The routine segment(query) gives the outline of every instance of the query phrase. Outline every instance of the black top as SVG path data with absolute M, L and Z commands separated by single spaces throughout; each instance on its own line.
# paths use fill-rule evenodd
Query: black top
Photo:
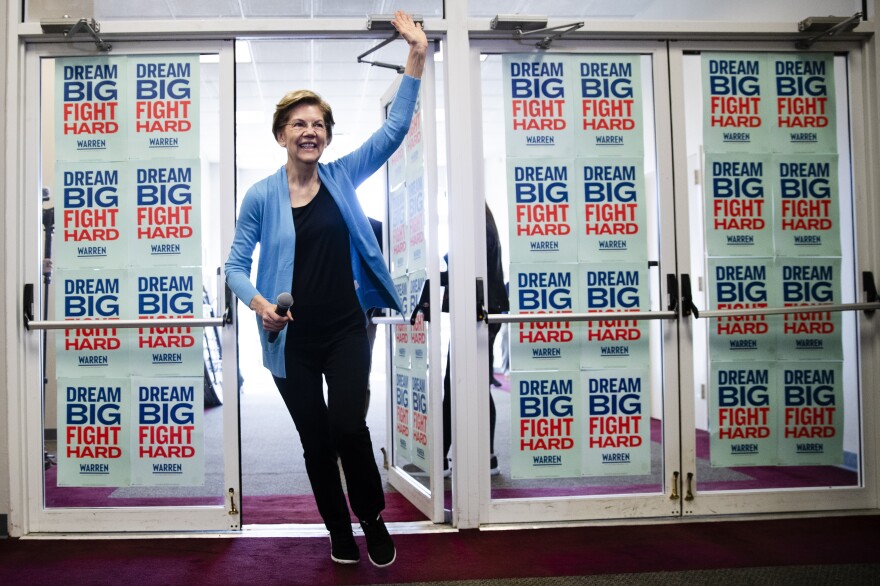
M 352 267 L 349 231 L 342 215 L 327 188 L 322 184 L 316 196 L 304 206 L 292 208 L 296 239 L 292 293 L 294 304 L 291 309 L 294 320 L 289 326 L 288 334 L 295 337 L 326 336 L 347 331 L 351 328 L 365 327 L 365 318 L 355 292 Z
M 494 217 L 487 204 L 485 210 L 486 217 L 487 263 L 488 309 L 490 313 L 498 313 L 505 312 L 510 310 L 508 295 L 504 282 L 503 265 L 500 238 Z

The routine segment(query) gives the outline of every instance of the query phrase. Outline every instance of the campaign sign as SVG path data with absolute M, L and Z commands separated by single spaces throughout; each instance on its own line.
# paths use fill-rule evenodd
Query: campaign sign
M 127 139 L 122 104 L 126 103 L 126 57 L 89 57 L 85 58 L 56 58 L 55 63 L 55 117 L 56 159 L 60 161 L 111 160 L 121 161 L 127 159 Z
M 511 262 L 576 262 L 578 230 L 576 224 L 577 212 L 573 195 L 574 175 L 570 159 L 515 159 L 507 158 L 509 245 Z
M 135 338 L 131 352 L 133 374 L 193 376 L 201 375 L 203 371 L 203 332 L 201 327 L 181 326 L 165 326 L 161 327 L 142 327 L 134 330 Z M 135 286 L 136 312 L 134 319 L 187 318 L 202 317 L 202 282 L 200 268 L 148 268 L 132 270 L 131 278 Z
M 133 234 L 130 238 L 132 264 L 138 266 L 201 266 L 201 227 L 200 164 L 198 160 L 153 161 L 132 162 L 128 168 L 134 188 L 133 199 L 135 206 L 131 213 L 134 220 Z
M 428 368 L 428 352 L 427 323 L 424 319 L 424 314 L 420 311 L 416 317 L 416 322 L 410 328 L 410 341 L 411 368 L 415 370 Z M 410 313 L 414 310 L 418 303 L 421 293 L 427 282 L 427 274 L 424 269 L 416 272 L 408 274 L 408 299 L 407 303 Z
M 582 261 L 647 259 L 647 200 L 642 159 L 622 158 L 610 159 L 576 159 L 574 166 L 575 177 L 574 189 L 580 233 L 578 237 L 578 259 Z
M 576 85 L 572 93 L 575 98 L 575 146 L 578 153 L 590 156 L 618 156 L 641 157 L 644 152 L 644 124 L 642 116 L 643 101 L 641 91 L 640 55 L 575 55 L 571 57 L 572 79 Z
M 709 400 L 710 462 L 713 467 L 760 466 L 777 465 L 777 421 L 778 399 L 776 370 L 773 363 L 749 362 L 710 363 Z
M 132 461 L 132 486 L 204 486 L 205 462 L 203 412 L 204 407 L 203 378 L 199 377 L 133 377 L 131 384 L 133 399 L 132 412 L 135 423 L 132 441 L 134 453 Z
M 56 168 L 61 196 L 55 198 L 54 215 L 55 239 L 54 261 L 56 268 L 113 268 L 127 266 L 129 258 L 129 242 L 126 236 L 121 200 L 127 190 L 124 170 L 127 163 L 113 163 L 91 162 L 71 163 L 59 162 Z
M 776 334 L 777 357 L 781 359 L 814 360 L 843 360 L 841 323 L 841 312 L 821 311 L 821 305 L 841 304 L 841 259 L 826 258 L 777 258 L 781 303 L 783 307 L 816 306 L 818 311 L 783 315 L 777 323 Z
M 196 159 L 200 156 L 199 95 L 199 55 L 181 55 L 132 56 L 128 58 L 128 94 L 130 101 L 128 112 L 129 146 L 129 158 L 136 160 L 152 158 L 169 158 Z
M 781 256 L 841 256 L 839 204 L 838 155 L 806 155 L 780 156 L 773 157 L 776 255 Z
M 503 59 L 503 86 L 504 92 L 506 153 L 508 157 L 558 157 L 571 156 L 573 152 L 573 97 L 567 94 L 570 85 L 569 70 L 575 64 L 566 57 L 554 54 L 543 53 L 539 54 L 504 54 Z
M 405 156 L 405 146 L 401 145 L 390 157 L 387 164 L 387 187 L 389 191 L 393 191 L 402 185 L 405 180 L 406 161 Z
M 130 361 L 130 337 L 125 330 L 111 327 L 89 327 L 88 321 L 124 319 L 124 304 L 131 299 L 133 294 L 126 285 L 128 273 L 123 270 L 104 269 L 100 270 L 57 270 L 55 276 L 57 287 L 55 295 L 55 311 L 56 319 L 67 321 L 82 321 L 82 327 L 65 330 L 55 335 L 56 353 L 56 371 L 59 378 L 83 377 L 88 378 L 120 377 L 129 375 Z
M 426 233 L 427 213 L 425 205 L 424 180 L 424 173 L 407 179 L 406 188 L 407 204 L 406 208 L 408 245 L 407 266 L 408 271 L 426 268 Z
M 707 254 L 711 257 L 722 256 L 755 256 L 764 257 L 773 255 L 773 226 L 772 169 L 769 155 L 739 153 L 707 154 L 705 158 L 705 202 L 704 206 Z
M 703 88 L 703 113 L 704 147 L 707 152 L 768 152 L 768 120 L 773 108 L 762 95 L 762 87 L 768 75 L 766 59 L 761 55 L 745 53 L 723 53 L 703 52 L 701 61 Z
M 712 310 L 743 310 L 776 307 L 773 284 L 775 277 L 773 261 L 765 258 L 743 259 L 710 259 L 708 260 L 709 278 L 709 303 Z M 775 356 L 776 335 L 767 316 L 712 317 L 709 324 L 710 354 L 712 361 L 760 359 L 768 359 Z
M 430 463 L 430 453 L 428 435 L 428 377 L 427 364 L 423 367 L 412 369 L 410 378 L 411 402 L 411 462 L 424 471 L 428 471 Z
M 408 368 L 399 367 L 395 365 L 393 368 L 394 378 L 395 397 L 394 408 L 394 462 L 398 465 L 412 463 L 411 412 L 410 382 L 412 373 Z
M 511 477 L 516 478 L 553 478 L 576 477 L 581 475 L 581 421 L 577 418 L 581 410 L 581 395 L 579 391 L 579 374 L 576 370 L 551 372 L 511 372 Z
M 393 358 L 393 364 L 400 368 L 409 369 L 411 365 L 411 358 L 412 352 L 410 336 L 411 334 L 411 327 L 409 324 L 409 319 L 412 309 L 410 306 L 408 277 L 404 274 L 403 276 L 395 277 L 393 280 L 394 287 L 401 301 L 403 311 L 402 315 L 407 322 L 403 324 L 395 324 L 392 326 L 393 334 L 392 344 Z
M 401 185 L 389 193 L 388 206 L 389 223 L 390 227 L 389 235 L 390 241 L 390 273 L 395 277 L 405 275 L 407 269 L 408 255 L 407 214 L 407 190 L 405 185 Z
M 578 298 L 577 264 L 544 263 L 540 264 L 511 264 L 510 269 L 510 303 L 512 313 L 531 314 L 565 314 L 575 312 Z M 576 370 L 580 365 L 579 346 L 579 328 L 576 323 L 567 321 L 539 321 L 512 325 L 510 340 L 510 361 L 512 370 Z
M 843 465 L 844 404 L 842 362 L 829 362 L 791 363 L 779 363 L 782 388 L 781 405 L 778 427 L 781 431 L 778 443 L 779 458 L 782 465 Z
M 407 134 L 404 140 L 405 156 L 405 176 L 408 183 L 411 178 L 424 175 L 424 140 L 422 128 L 423 118 L 421 108 L 422 103 L 420 94 L 417 99 L 414 111 Z
M 587 313 L 650 312 L 650 290 L 649 275 L 646 263 L 592 263 L 578 265 L 578 275 L 580 298 L 579 306 Z M 580 323 L 579 329 L 581 356 L 580 365 L 581 369 L 603 368 L 627 365 L 647 365 L 650 361 L 649 322 L 640 320 L 613 319 Z
M 794 153 L 798 152 L 837 153 L 835 89 L 833 55 L 829 53 L 811 54 L 803 53 L 769 54 L 768 59 L 772 82 L 767 92 L 773 102 L 772 143 L 776 152 Z
M 57 480 L 58 486 L 95 486 L 116 487 L 127 486 L 130 481 L 130 402 L 129 379 L 106 377 L 101 373 L 93 378 L 73 378 L 59 377 L 57 381 L 57 420 L 58 440 L 57 457 L 58 473 Z
M 581 373 L 586 397 L 583 449 L 584 466 L 583 471 L 585 476 L 604 476 L 645 475 L 651 473 L 650 404 L 650 378 L 648 369 L 630 368 L 625 370 L 611 370 L 585 371 Z

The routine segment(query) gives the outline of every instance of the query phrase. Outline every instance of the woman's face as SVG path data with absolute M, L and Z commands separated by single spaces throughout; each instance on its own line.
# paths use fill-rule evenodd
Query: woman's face
M 287 123 L 282 129 L 278 142 L 285 147 L 291 160 L 307 163 L 317 163 L 326 147 L 329 143 L 326 126 L 321 109 L 315 104 L 302 104 L 292 109 L 288 117 Z

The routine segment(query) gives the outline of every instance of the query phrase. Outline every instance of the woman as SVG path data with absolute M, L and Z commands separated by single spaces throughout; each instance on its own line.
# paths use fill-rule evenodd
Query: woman
M 393 563 L 397 553 L 380 514 L 386 503 L 365 417 L 365 407 L 371 357 L 367 336 L 365 310 L 376 307 L 402 308 L 370 224 L 357 199 L 355 188 L 381 167 L 402 142 L 408 130 L 417 96 L 427 48 L 425 32 L 405 13 L 398 10 L 391 23 L 410 46 L 405 73 L 386 122 L 365 144 L 346 156 L 326 165 L 318 161 L 332 139 L 333 123 L 332 110 L 317 94 L 304 90 L 289 93 L 276 105 L 272 133 L 287 153 L 287 163 L 275 173 L 252 186 L 243 200 L 232 246 L 225 267 L 227 284 L 257 315 L 265 366 L 270 370 L 301 438 L 306 468 L 320 514 L 331 536 L 331 559 L 338 563 L 357 563 L 359 557 L 337 463 L 340 459 L 351 506 L 363 529 L 371 562 L 380 567 Z M 288 312 L 269 301 L 290 290 L 294 303 Z M 250 281 L 252 257 L 256 244 L 261 246 L 255 286 Z M 327 380 L 328 400 L 324 402 L 322 376 Z

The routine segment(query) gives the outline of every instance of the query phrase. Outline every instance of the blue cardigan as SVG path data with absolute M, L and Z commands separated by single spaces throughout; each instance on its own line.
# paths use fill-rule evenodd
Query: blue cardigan
M 318 174 L 337 204 L 349 230 L 352 267 L 357 297 L 364 312 L 373 307 L 386 307 L 402 311 L 402 306 L 370 224 L 358 201 L 355 189 L 383 165 L 403 141 L 409 128 L 420 86 L 419 80 L 405 74 L 384 125 L 356 150 L 328 164 L 319 163 Z M 277 171 L 249 188 L 242 202 L 234 238 L 225 266 L 226 282 L 239 299 L 248 305 L 258 293 L 273 303 L 281 292 L 289 291 L 292 283 L 296 236 L 292 217 L 285 165 Z M 281 331 L 276 342 L 269 344 L 260 316 L 256 315 L 265 365 L 275 377 L 285 378 L 284 348 L 287 329 Z M 255 287 L 250 280 L 253 253 L 257 244 L 261 245 Z

